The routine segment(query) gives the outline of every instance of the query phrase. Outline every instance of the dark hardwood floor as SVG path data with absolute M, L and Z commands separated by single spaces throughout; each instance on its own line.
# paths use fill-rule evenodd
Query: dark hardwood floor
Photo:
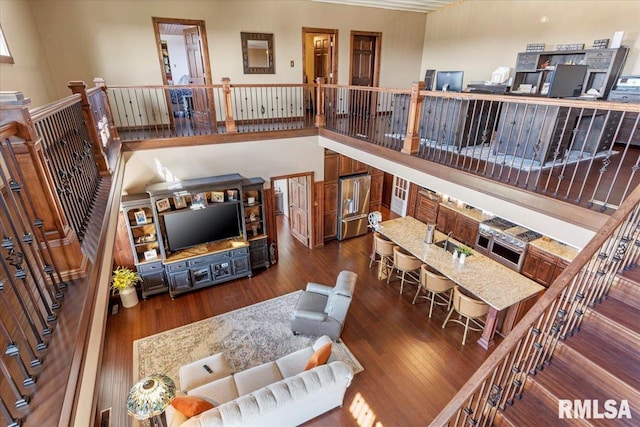
M 427 425 L 490 354 L 475 343 L 480 333 L 471 333 L 467 346 L 461 346 L 462 327 L 452 324 L 445 329 L 440 328 L 446 314 L 443 308 L 435 308 L 433 318 L 428 320 L 428 308 L 425 301 L 411 305 L 415 287 L 405 285 L 405 293 L 400 296 L 398 283 L 377 280 L 375 268 L 369 269 L 369 256 L 372 239 L 372 233 L 341 242 L 333 241 L 318 249 L 307 249 L 290 236 L 285 216 L 278 216 L 279 263 L 270 268 L 257 270 L 251 279 L 238 280 L 180 296 L 173 300 L 167 295 L 153 296 L 133 308 L 123 309 L 108 318 L 99 391 L 98 411 L 112 408 L 111 421 L 113 427 L 131 425 L 131 418 L 126 415 L 125 399 L 134 381 L 132 377 L 132 342 L 137 339 L 304 288 L 308 281 L 332 284 L 340 270 L 354 270 L 359 275 L 354 300 L 351 306 L 342 338 L 364 367 L 365 371 L 356 375 L 346 394 L 344 407 L 335 409 L 309 422 L 313 426 L 398 426 Z

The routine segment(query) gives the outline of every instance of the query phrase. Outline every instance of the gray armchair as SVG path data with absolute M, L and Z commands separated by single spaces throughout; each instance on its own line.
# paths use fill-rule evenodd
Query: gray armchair
M 296 304 L 291 321 L 291 328 L 294 334 L 301 333 L 316 336 L 328 335 L 334 342 L 339 339 L 352 298 L 355 287 L 357 277 L 356 273 L 346 270 L 339 273 L 334 287 L 311 282 L 307 284 L 306 290 L 300 296 Z

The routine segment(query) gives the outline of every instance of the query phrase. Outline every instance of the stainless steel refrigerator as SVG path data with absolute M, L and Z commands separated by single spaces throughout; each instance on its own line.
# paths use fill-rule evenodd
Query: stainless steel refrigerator
M 339 182 L 338 230 L 338 239 L 340 240 L 361 235 L 367 233 L 370 193 L 371 179 L 370 175 L 358 175 L 356 176 L 341 178 Z

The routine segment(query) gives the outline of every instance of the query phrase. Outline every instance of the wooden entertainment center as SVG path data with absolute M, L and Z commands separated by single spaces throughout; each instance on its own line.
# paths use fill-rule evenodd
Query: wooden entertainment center
M 260 178 L 245 178 L 238 174 L 223 175 L 176 182 L 152 184 L 146 187 L 146 194 L 127 195 L 122 198 L 121 206 L 125 217 L 136 269 L 142 277 L 142 298 L 168 291 L 171 297 L 194 290 L 239 278 L 252 276 L 253 269 L 270 266 L 270 262 L 264 202 L 264 180 Z

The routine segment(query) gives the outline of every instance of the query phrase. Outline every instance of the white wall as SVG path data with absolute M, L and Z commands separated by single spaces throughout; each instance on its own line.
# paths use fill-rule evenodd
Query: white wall
M 91 81 L 96 75 L 105 78 L 108 85 L 126 84 L 131 85 L 161 84 L 162 80 L 153 31 L 152 17 L 195 19 L 204 20 L 206 24 L 213 83 L 219 84 L 222 77 L 230 77 L 234 83 L 302 83 L 302 27 L 339 29 L 339 84 L 348 84 L 349 78 L 350 30 L 382 32 L 382 45 L 380 86 L 408 88 L 419 74 L 425 21 L 424 14 L 303 1 L 271 0 L 226 1 L 222 0 L 176 0 L 154 1 L 97 0 L 90 1 L 32 0 L 33 11 L 52 70 L 56 90 L 63 95 L 67 95 L 66 83 L 70 80 Z M 243 75 L 240 31 L 274 33 L 275 75 Z M 290 67 L 291 59 L 295 65 Z
M 46 104 L 54 101 L 58 98 L 48 63 L 32 11 L 29 2 L 17 0 L 1 0 L 0 5 L 0 24 L 10 51 L 14 60 L 14 64 L 0 63 L 0 91 L 20 91 L 32 100 L 32 107 Z M 64 97 L 72 93 L 67 89 Z
M 182 180 L 233 173 L 238 173 L 246 177 L 262 177 L 265 181 L 265 189 L 270 186 L 270 177 L 305 172 L 314 172 L 314 181 L 324 181 L 324 150 L 319 146 L 317 136 L 286 139 L 171 148 L 137 151 L 127 153 L 123 190 L 129 194 L 143 193 L 147 184 L 167 181 Z
M 464 85 L 472 81 L 490 80 L 492 72 L 499 66 L 511 66 L 513 76 L 517 53 L 525 51 L 527 43 L 545 43 L 547 49 L 552 50 L 559 44 L 585 43 L 585 47 L 590 47 L 595 39 L 612 38 L 615 31 L 625 31 L 623 44 L 632 48 L 622 74 L 640 74 L 640 1 L 538 0 L 467 0 L 427 15 L 421 71 L 422 77 L 426 69 L 447 70 L 464 70 Z

